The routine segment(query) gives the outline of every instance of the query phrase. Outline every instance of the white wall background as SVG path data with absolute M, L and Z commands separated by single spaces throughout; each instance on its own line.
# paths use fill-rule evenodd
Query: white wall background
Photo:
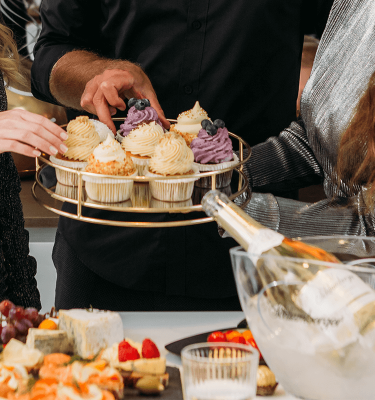
M 37 259 L 37 273 L 36 277 L 41 297 L 42 312 L 50 311 L 51 307 L 54 306 L 54 302 L 56 281 L 56 272 L 52 260 L 52 256 L 53 242 L 30 242 L 29 246 L 31 255 Z

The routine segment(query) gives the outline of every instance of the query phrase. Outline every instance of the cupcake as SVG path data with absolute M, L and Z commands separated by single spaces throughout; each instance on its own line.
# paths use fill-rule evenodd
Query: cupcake
M 177 119 L 177 123 L 171 125 L 170 130 L 175 132 L 182 136 L 185 140 L 189 147 L 192 141 L 192 140 L 196 138 L 201 128 L 201 122 L 206 119 L 209 119 L 206 110 L 202 109 L 198 101 L 197 101 L 192 109 L 184 112 L 178 115 Z
M 143 124 L 148 124 L 154 121 L 162 127 L 162 124 L 155 109 L 150 105 L 150 101 L 147 99 L 141 99 L 131 98 L 128 103 L 129 110 L 126 118 L 123 124 L 121 124 L 116 137 L 122 143 L 123 138 L 129 134 L 132 130 Z
M 107 125 L 98 120 L 92 119 L 90 119 L 90 122 L 92 122 L 100 138 L 100 141 L 103 142 L 105 141 L 108 135 L 114 138 L 114 136 L 113 132 L 109 129 Z
M 216 119 L 213 124 L 210 120 L 203 120 L 201 124 L 202 128 L 199 132 L 198 137 L 193 140 L 190 147 L 194 155 L 195 164 L 199 169 L 200 172 L 216 171 L 234 166 L 239 162 L 238 158 L 233 152 L 232 142 L 225 124 L 222 120 Z M 216 188 L 221 188 L 229 185 L 232 177 L 233 170 L 216 175 Z M 200 178 L 200 180 L 194 184 L 199 187 L 211 187 L 211 176 Z
M 88 158 L 95 148 L 100 142 L 100 138 L 93 124 L 87 116 L 80 116 L 68 123 L 67 127 L 68 139 L 64 142 L 68 149 L 63 155 L 58 154 L 50 157 L 50 161 L 55 164 L 77 170 L 83 170 L 87 165 Z M 74 173 L 66 171 L 56 168 L 56 177 L 59 183 L 72 186 L 78 186 L 78 175 Z
M 192 152 L 186 144 L 185 140 L 179 135 L 173 132 L 170 132 L 163 135 L 154 150 L 154 153 L 150 160 L 148 171 L 145 175 L 150 177 L 161 176 L 172 176 L 181 175 L 180 179 L 154 180 L 150 180 L 150 188 L 152 196 L 159 200 L 176 202 L 181 201 L 185 201 L 191 198 L 192 193 L 194 186 L 194 181 L 198 179 L 198 168 L 193 165 L 194 157 Z
M 139 176 L 145 176 L 150 159 L 154 152 L 154 150 L 164 132 L 163 128 L 154 121 L 149 124 L 143 124 L 132 130 L 124 139 L 121 144 L 122 147 L 131 158 L 137 171 Z
M 85 172 L 107 175 L 112 175 L 117 177 L 121 176 L 123 177 L 136 176 L 136 170 L 130 157 L 126 155 L 120 144 L 109 135 L 104 142 L 98 145 L 90 156 Z M 129 199 L 133 188 L 133 179 L 124 179 L 105 177 L 101 177 L 89 175 L 84 175 L 83 179 L 85 182 L 86 191 L 89 198 L 95 201 L 107 203 L 113 203 L 125 201 Z

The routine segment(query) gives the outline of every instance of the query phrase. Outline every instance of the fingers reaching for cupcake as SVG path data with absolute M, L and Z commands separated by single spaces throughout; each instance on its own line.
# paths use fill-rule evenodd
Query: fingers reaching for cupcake
M 148 77 L 139 66 L 129 63 L 128 69 L 109 69 L 104 71 L 103 74 L 97 75 L 86 84 L 84 92 L 81 98 L 81 107 L 87 111 L 98 116 L 99 120 L 104 123 L 115 133 L 116 129 L 111 117 L 116 114 L 117 109 L 123 111 L 126 109 L 125 98 L 139 98 L 137 99 L 147 98 L 158 115 L 163 126 L 169 128 L 169 122 L 165 117 L 164 113 L 158 101 L 156 94 Z

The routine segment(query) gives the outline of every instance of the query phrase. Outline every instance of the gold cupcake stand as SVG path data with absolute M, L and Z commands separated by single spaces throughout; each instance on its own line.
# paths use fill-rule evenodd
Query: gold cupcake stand
M 189 213 L 202 211 L 201 200 L 204 194 L 211 189 L 216 189 L 217 175 L 233 170 L 239 180 L 234 190 L 233 185 L 217 189 L 226 193 L 231 200 L 241 199 L 240 207 L 245 207 L 250 200 L 251 196 L 248 179 L 243 172 L 243 164 L 249 160 L 251 153 L 251 148 L 242 138 L 230 132 L 230 136 L 239 143 L 239 162 L 234 166 L 217 171 L 201 172 L 198 177 L 211 177 L 211 187 L 205 188 L 194 187 L 192 198 L 186 201 L 176 202 L 159 201 L 151 196 L 148 182 L 152 180 L 160 180 L 160 177 L 151 177 L 139 176 L 126 178 L 134 181 L 133 189 L 130 199 L 121 203 L 102 203 L 91 200 L 85 191 L 83 175 L 98 176 L 96 174 L 80 171 L 57 165 L 42 156 L 36 159 L 36 180 L 32 188 L 32 193 L 37 202 L 47 209 L 59 215 L 80 221 L 104 225 L 128 227 L 143 227 L 147 228 L 154 227 L 172 227 L 193 225 L 212 222 L 212 218 L 203 216 L 198 218 L 188 218 Z M 121 212 L 153 214 L 154 213 L 166 213 L 181 214 L 181 218 L 163 222 L 125 221 L 89 217 L 84 215 L 85 208 Z M 78 186 L 67 186 L 56 182 L 53 175 L 52 179 L 44 178 L 54 172 L 51 167 L 72 173 L 77 175 Z M 62 206 L 65 201 L 76 205 L 76 213 L 63 211 Z M 169 176 L 161 178 L 164 180 L 185 178 L 183 176 Z M 126 179 L 122 177 L 100 175 L 100 177 L 107 177 L 113 179 Z M 114 121 L 124 121 L 119 118 L 113 118 Z M 247 151 L 245 157 L 244 147 Z

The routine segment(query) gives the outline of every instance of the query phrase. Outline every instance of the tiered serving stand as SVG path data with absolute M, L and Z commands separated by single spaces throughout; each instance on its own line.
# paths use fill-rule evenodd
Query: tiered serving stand
M 239 162 L 232 167 L 216 171 L 200 173 L 199 177 L 211 177 L 211 188 L 195 188 L 191 199 L 183 202 L 164 202 L 152 198 L 149 188 L 148 181 L 161 179 L 158 177 L 151 177 L 139 176 L 126 178 L 134 181 L 132 196 L 129 200 L 121 203 L 101 203 L 91 200 L 86 194 L 82 177 L 86 175 L 96 176 L 96 174 L 75 170 L 57 165 L 42 156 L 36 159 L 36 181 L 32 188 L 32 193 L 37 202 L 47 209 L 59 215 L 77 220 L 96 224 L 129 227 L 171 227 L 193 225 L 211 222 L 213 218 L 202 216 L 195 219 L 196 214 L 190 218 L 185 217 L 190 213 L 202 211 L 201 200 L 206 191 L 216 188 L 216 176 L 221 173 L 233 170 L 232 184 L 225 188 L 219 188 L 218 190 L 225 192 L 231 200 L 239 198 L 241 207 L 245 207 L 250 200 L 251 196 L 248 179 L 243 172 L 243 164 L 249 160 L 251 153 L 251 147 L 240 137 L 230 132 L 230 136 L 238 142 L 239 154 Z M 121 212 L 150 214 L 155 213 L 167 213 L 180 214 L 181 218 L 177 218 L 172 221 L 155 222 L 133 221 L 123 221 L 85 216 L 84 208 Z M 54 180 L 54 172 L 53 168 L 68 171 L 78 176 L 78 186 L 64 186 Z M 65 201 L 76 205 L 76 213 L 63 211 L 62 206 Z M 181 176 L 169 176 L 162 179 L 181 179 Z M 112 118 L 116 124 L 122 122 L 123 118 Z M 110 217 L 112 213 L 102 213 L 105 217 Z M 117 178 L 113 176 L 99 175 L 103 177 Z M 169 120 L 172 124 L 176 120 Z M 244 148 L 247 150 L 245 154 Z

